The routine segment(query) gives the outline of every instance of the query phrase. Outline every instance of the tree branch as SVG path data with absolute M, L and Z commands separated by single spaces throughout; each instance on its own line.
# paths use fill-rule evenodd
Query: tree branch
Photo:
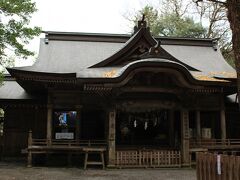
M 205 1 L 213 2 L 225 5 L 228 3 L 217 0 L 194 0 L 195 3 L 197 3 Z

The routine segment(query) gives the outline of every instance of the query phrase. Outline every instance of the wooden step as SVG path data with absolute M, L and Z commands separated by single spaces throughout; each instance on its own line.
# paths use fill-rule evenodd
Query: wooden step
M 87 164 L 88 165 L 103 165 L 103 163 L 101 162 L 92 161 L 88 161 Z

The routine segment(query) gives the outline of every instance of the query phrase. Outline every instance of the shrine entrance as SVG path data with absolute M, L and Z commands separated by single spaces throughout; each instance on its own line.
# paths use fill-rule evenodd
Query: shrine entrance
M 180 137 L 180 119 L 179 112 L 176 111 L 175 114 L 174 119 L 171 119 L 172 117 L 170 110 L 166 109 L 160 109 L 156 110 L 142 112 L 125 112 L 121 111 L 117 113 L 116 122 L 116 143 L 117 147 L 123 148 L 125 147 L 146 148 L 169 149 L 175 149 L 179 147 Z
M 117 111 L 116 118 L 116 154 L 115 165 L 118 167 L 177 167 L 181 166 L 181 124 L 180 111 L 167 108 L 160 108 L 144 110 L 144 111 L 139 108 L 136 110 L 130 109 L 130 105 L 129 110 L 125 111 Z

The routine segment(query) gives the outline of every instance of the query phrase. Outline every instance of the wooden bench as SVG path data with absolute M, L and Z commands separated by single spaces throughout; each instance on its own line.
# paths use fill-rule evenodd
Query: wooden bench
M 103 170 L 105 167 L 104 153 L 106 150 L 106 148 L 89 147 L 85 147 L 82 149 L 85 154 L 84 167 L 84 169 L 86 169 L 88 165 L 102 165 Z M 101 159 L 101 161 L 90 161 L 88 160 L 89 154 L 99 154 Z
M 74 153 L 85 153 L 84 169 L 86 169 L 87 165 L 102 165 L 103 168 L 105 168 L 104 153 L 106 150 L 106 142 L 102 140 L 51 140 L 50 142 L 45 139 L 33 139 L 32 137 L 32 133 L 30 130 L 28 140 L 28 146 L 27 148 L 22 150 L 22 153 L 26 153 L 28 157 L 27 158 L 27 167 L 32 167 L 32 155 L 35 154 L 46 154 L 67 153 L 70 157 L 67 159 L 71 159 L 71 154 Z M 99 154 L 101 159 L 101 161 L 97 162 L 89 162 L 88 159 L 88 154 L 90 153 Z

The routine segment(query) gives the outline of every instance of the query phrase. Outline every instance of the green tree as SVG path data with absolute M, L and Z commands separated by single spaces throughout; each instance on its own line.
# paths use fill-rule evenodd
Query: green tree
M 197 3 L 200 2 L 204 2 L 209 1 L 218 4 L 220 4 L 226 8 L 226 12 L 228 20 L 230 24 L 230 27 L 232 31 L 232 40 L 234 55 L 234 61 L 236 68 L 237 76 L 238 94 L 238 98 L 240 95 L 240 0 L 193 0 Z M 240 108 L 240 102 L 239 104 L 239 110 Z
M 195 23 L 193 19 L 189 17 L 179 17 L 177 14 L 173 13 L 171 14 L 161 15 L 158 22 L 159 23 L 158 28 L 159 26 L 159 31 L 158 35 L 165 36 L 185 37 L 190 37 L 194 38 L 204 37 L 205 32 L 206 34 L 206 29 L 199 23 Z
M 130 21 L 134 21 L 134 22 L 136 25 L 138 21 L 142 16 L 144 14 L 149 27 L 151 27 L 151 29 L 150 29 L 152 34 L 155 35 L 159 35 L 159 25 L 158 20 L 159 22 L 159 17 L 158 12 L 154 7 L 150 6 L 146 5 L 148 6 L 146 6 L 135 15 L 133 19 L 129 19 Z
M 28 50 L 25 46 L 31 40 L 36 36 L 38 36 L 41 32 L 41 28 L 37 27 L 30 27 L 29 25 L 32 14 L 37 11 L 35 3 L 30 0 L 0 0 L 0 64 L 3 65 L 6 59 L 8 54 L 13 53 L 17 57 L 25 58 L 29 56 L 34 55 L 34 53 Z
M 2 85 L 4 76 L 2 75 L 7 72 L 6 67 L 14 67 L 15 63 L 15 61 L 16 57 L 12 55 L 7 55 L 9 56 L 3 56 L 1 60 L 0 69 L 0 85 Z
M 2 136 L 3 135 L 3 123 L 4 123 L 3 120 L 4 119 L 4 112 L 3 109 L 0 108 L 0 136 Z M 1 142 L 0 142 L 1 143 Z M 0 145 L 1 145 L 1 144 Z
M 232 36 L 229 23 L 228 21 L 226 7 L 219 3 L 211 2 L 211 0 L 207 2 L 198 4 L 198 6 L 191 0 L 161 0 L 159 6 L 155 7 L 147 5 L 142 10 L 138 11 L 134 17 L 134 21 L 141 18 L 142 14 L 145 14 L 145 18 L 151 28 L 152 35 L 183 37 L 202 38 L 219 38 L 218 43 L 220 48 L 223 55 L 227 61 L 231 66 L 235 67 L 234 60 L 233 48 L 231 40 L 231 36 Z
M 134 18 L 134 22 L 137 22 L 144 13 L 148 24 L 151 29 L 151 33 L 156 36 L 163 36 L 182 37 L 204 37 L 205 32 L 206 34 L 206 29 L 199 23 L 195 23 L 193 19 L 189 17 L 184 17 L 177 11 L 167 12 L 160 14 L 154 7 L 146 5 L 142 10 L 140 10 Z
M 234 57 L 231 39 L 231 35 L 232 37 L 230 26 L 227 18 L 226 7 L 221 4 L 208 1 L 210 2 L 200 3 L 199 3 L 197 7 L 195 3 L 193 9 L 197 11 L 197 14 L 200 21 L 199 22 L 203 24 L 204 22 L 208 24 L 204 26 L 207 28 L 206 38 L 219 38 L 218 43 L 222 53 L 224 57 L 231 66 L 235 67 L 234 62 Z

